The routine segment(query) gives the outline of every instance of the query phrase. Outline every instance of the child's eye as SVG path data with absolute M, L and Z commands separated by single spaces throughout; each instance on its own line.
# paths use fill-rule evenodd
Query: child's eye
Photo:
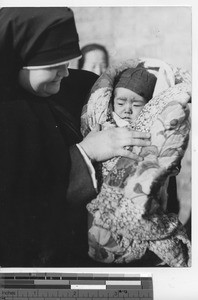
M 124 105 L 125 101 L 119 100 L 121 101 L 117 101 L 117 104 L 120 106 Z
M 142 107 L 142 104 L 133 104 L 134 107 Z

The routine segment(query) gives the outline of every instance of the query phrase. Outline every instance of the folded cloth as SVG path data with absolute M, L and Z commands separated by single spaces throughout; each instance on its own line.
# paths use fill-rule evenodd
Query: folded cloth
M 149 59 L 134 59 L 114 67 L 109 68 L 96 82 L 93 86 L 89 100 L 83 112 L 81 130 L 84 136 L 99 122 L 104 130 L 110 126 L 116 126 L 112 113 L 111 98 L 115 79 L 125 68 L 134 67 L 141 65 L 157 75 L 156 89 L 153 98 L 147 103 L 134 123 L 129 125 L 135 130 L 151 132 L 151 146 L 145 147 L 132 146 L 130 150 L 142 157 L 142 162 L 122 157 L 117 157 L 103 163 L 99 173 L 101 184 L 100 191 L 97 197 L 90 202 L 87 206 L 89 214 L 89 229 L 88 233 L 89 245 L 89 256 L 94 260 L 107 263 L 128 263 L 142 258 L 147 250 L 151 250 L 161 259 L 163 263 L 173 267 L 186 267 L 191 265 L 191 247 L 190 242 L 184 228 L 176 214 L 167 213 L 164 196 L 168 179 L 181 162 L 188 144 L 190 128 L 190 120 L 188 103 L 191 97 L 191 83 L 189 73 L 177 68 L 168 65 L 162 61 Z

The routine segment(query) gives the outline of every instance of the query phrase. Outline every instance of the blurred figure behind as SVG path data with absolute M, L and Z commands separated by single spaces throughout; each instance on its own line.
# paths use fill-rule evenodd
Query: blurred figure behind
M 89 44 L 81 48 L 82 55 L 81 59 L 79 61 L 78 65 L 78 69 L 80 69 L 90 71 L 95 73 L 100 76 L 107 68 L 109 64 L 109 55 L 107 49 L 103 46 L 99 44 L 93 43 L 95 44 Z

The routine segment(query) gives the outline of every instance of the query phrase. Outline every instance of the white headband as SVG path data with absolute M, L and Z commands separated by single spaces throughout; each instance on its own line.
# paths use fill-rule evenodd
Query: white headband
M 48 65 L 31 66 L 24 66 L 23 69 L 32 70 L 43 69 L 55 67 L 62 65 L 64 65 L 68 63 L 68 64 L 74 60 L 79 59 L 80 59 L 82 55 L 80 56 L 70 60 L 63 61 L 61 62 Z

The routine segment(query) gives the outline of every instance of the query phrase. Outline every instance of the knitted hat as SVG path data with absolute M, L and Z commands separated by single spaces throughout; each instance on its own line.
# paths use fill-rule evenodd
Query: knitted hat
M 155 86 L 157 78 L 154 74 L 148 72 L 145 68 L 141 67 L 137 67 L 135 68 L 130 68 L 123 71 L 120 75 L 116 84 L 115 83 L 115 88 L 120 87 L 122 87 L 130 90 L 145 98 L 148 102 L 152 97 Z

